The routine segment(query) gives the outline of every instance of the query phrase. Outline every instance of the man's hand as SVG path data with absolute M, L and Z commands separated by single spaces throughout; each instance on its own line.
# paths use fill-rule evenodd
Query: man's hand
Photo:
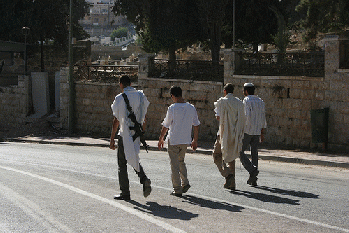
M 166 133 L 168 129 L 169 128 L 167 128 L 163 126 L 161 130 L 161 131 L 159 139 L 158 146 L 159 150 L 163 149 L 164 145 L 164 140 Z
M 263 142 L 265 139 L 265 131 L 263 128 L 261 131 L 260 142 Z
M 112 130 L 110 140 L 110 149 L 115 150 L 115 148 L 118 148 L 115 145 L 115 135 L 118 129 L 119 124 L 119 120 L 118 122 L 117 118 L 114 117 L 113 120 L 112 126 Z
M 164 140 L 163 139 L 159 139 L 158 146 L 159 150 L 162 150 L 164 146 Z
M 116 146 L 115 145 L 115 141 L 112 137 L 110 140 L 110 149 L 114 150 L 118 147 Z
M 191 149 L 192 147 L 193 151 L 196 151 L 198 144 L 197 146 L 197 141 L 193 140 L 191 144 Z

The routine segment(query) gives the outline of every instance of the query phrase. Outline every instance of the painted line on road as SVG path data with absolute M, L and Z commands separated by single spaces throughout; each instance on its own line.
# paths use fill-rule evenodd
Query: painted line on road
M 6 170 L 18 173 L 42 180 L 50 183 L 67 189 L 74 192 L 94 199 L 105 203 L 129 213 L 149 222 L 154 224 L 162 228 L 171 232 L 180 233 L 184 233 L 186 232 L 182 230 L 171 225 L 167 223 L 152 217 L 148 215 L 134 209 L 121 204 L 115 201 L 105 198 L 102 197 L 92 193 L 90 193 L 75 187 L 55 180 L 38 175 L 32 173 L 19 170 L 8 167 L 0 166 L 0 168 Z
M 4 196 L 28 215 L 30 216 L 45 227 L 48 231 L 49 232 L 63 232 L 72 233 L 75 232 L 65 225 L 56 220 L 53 216 L 44 211 L 43 210 L 40 206 L 21 195 L 16 192 L 13 190 L 0 183 L 0 193 Z M 10 232 L 9 228 L 6 232 Z M 0 229 L 2 229 L 2 227 L 0 224 Z
M 290 215 L 280 213 L 268 210 L 255 207 L 249 206 L 242 204 L 228 201 L 202 195 L 193 193 L 186 193 L 188 194 L 202 198 L 214 201 L 223 202 L 233 205 L 240 206 L 244 208 L 252 210 L 269 214 L 276 216 L 298 221 L 330 229 L 332 229 L 349 233 L 349 229 L 339 227 L 311 220 L 301 218 Z M 108 177 L 101 175 L 91 173 L 87 172 L 76 171 L 69 169 L 63 169 L 59 168 L 57 169 L 63 170 L 67 170 L 71 172 L 82 173 L 84 174 L 96 176 L 109 179 L 113 179 L 117 180 L 116 178 L 112 177 Z M 153 188 L 164 189 L 162 190 L 172 191 L 172 189 L 154 185 L 152 185 Z M 139 182 L 129 180 L 132 184 L 133 183 L 139 184 Z M 27 172 L 17 170 L 23 174 Z M 136 211 L 135 210 L 125 206 L 124 207 L 131 209 L 132 211 Z M 108 201 L 109 204 L 110 200 L 105 198 L 102 198 Z M 4 167 L 0 166 L 0 168 L 2 168 L 6 169 L 8 167 Z M 16 169 L 9 168 L 9 169 L 16 170 Z M 185 232 L 181 230 L 180 230 L 179 232 Z M 113 203 L 117 203 L 115 202 L 110 202 Z M 46 167 L 50 167 L 52 166 L 48 166 Z M 97 196 L 101 198 L 103 197 Z M 49 178 L 44 178 L 47 179 Z M 57 182 L 59 181 L 54 181 Z

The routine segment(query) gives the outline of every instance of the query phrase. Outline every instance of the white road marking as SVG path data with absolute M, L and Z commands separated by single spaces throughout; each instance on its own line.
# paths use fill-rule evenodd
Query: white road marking
M 37 204 L 22 196 L 13 190 L 0 183 L 0 192 L 5 198 L 9 200 L 27 214 L 44 226 L 48 231 L 49 232 L 66 232 L 70 233 L 75 232 L 65 225 L 56 220 L 55 218 L 42 210 Z M 6 231 L 9 232 L 11 231 Z
M 311 220 L 301 218 L 268 210 L 242 204 L 219 199 L 202 195 L 193 193 L 186 193 L 188 194 L 202 198 L 214 201 L 223 202 L 233 205 L 239 206 L 248 209 L 277 216 L 306 223 L 315 225 L 321 227 L 332 229 L 349 233 L 349 229 L 339 227 Z M 68 169 L 61 169 L 63 170 L 67 170 L 72 172 L 81 173 L 89 175 L 92 175 L 109 179 L 116 179 L 113 177 L 108 177 L 101 175 L 91 173 L 87 172 L 81 172 Z M 153 188 L 156 188 L 165 190 L 172 191 L 172 189 L 159 186 L 152 185 Z M 130 182 L 139 184 L 139 182 L 131 181 Z M 1 167 L 0 165 L 0 168 L 2 168 L 6 169 L 8 167 Z M 25 172 L 19 171 L 24 174 L 27 172 Z M 109 199 L 102 198 L 104 199 L 110 201 Z M 127 208 L 129 207 L 123 206 Z M 134 211 L 133 209 L 130 210 Z M 13 168 L 8 168 L 11 169 Z M 47 179 L 49 178 L 44 178 Z M 111 202 L 114 203 L 116 202 Z M 185 231 L 180 231 L 183 232 Z
M 0 166 L 2 169 L 18 173 L 42 180 L 50 183 L 67 189 L 74 192 L 91 198 L 108 204 L 112 206 L 120 209 L 131 214 L 165 229 L 171 232 L 180 233 L 184 233 L 186 232 L 182 230 L 171 225 L 150 216 L 134 209 L 121 204 L 115 201 L 104 198 L 95 194 L 91 193 L 85 191 L 70 185 L 65 184 L 61 182 L 48 178 L 31 173 L 7 167 Z

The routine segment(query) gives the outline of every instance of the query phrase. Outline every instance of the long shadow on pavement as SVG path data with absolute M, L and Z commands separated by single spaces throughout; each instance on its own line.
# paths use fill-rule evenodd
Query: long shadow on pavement
M 319 195 L 314 194 L 306 192 L 299 191 L 289 190 L 282 189 L 269 187 L 265 186 L 256 186 L 255 188 L 271 192 L 272 193 L 277 193 L 279 194 L 292 196 L 304 198 L 319 198 Z
M 279 196 L 265 194 L 261 193 L 257 193 L 249 191 L 238 190 L 232 191 L 230 192 L 236 195 L 239 195 L 258 200 L 264 202 L 280 203 L 294 205 L 300 205 L 299 202 L 299 200 L 295 200 L 287 198 L 277 197 Z
M 211 200 L 205 199 L 190 195 L 186 195 L 182 197 L 182 199 L 191 204 L 201 206 L 199 207 L 204 207 L 214 209 L 219 209 L 226 210 L 232 212 L 241 212 L 241 210 L 245 208 L 238 206 L 234 205 L 224 202 L 213 201 Z
M 146 205 L 140 203 L 133 200 L 132 200 L 128 202 L 136 206 L 134 208 L 140 211 L 160 217 L 165 218 L 171 219 L 190 220 L 194 218 L 198 217 L 198 214 L 194 214 L 190 212 L 171 206 L 165 205 L 161 205 L 155 202 L 146 202 Z

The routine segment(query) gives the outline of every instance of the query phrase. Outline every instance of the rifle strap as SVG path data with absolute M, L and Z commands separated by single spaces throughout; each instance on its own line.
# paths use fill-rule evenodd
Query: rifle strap
M 132 108 L 130 105 L 130 103 L 126 94 L 124 93 L 122 93 L 122 95 L 126 104 L 127 110 L 131 113 L 133 113 Z
M 129 114 L 134 114 L 131 105 L 130 107 L 130 103 L 126 94 L 124 93 L 122 93 L 122 95 L 126 104 L 127 110 L 131 113 Z M 135 131 L 135 134 L 133 136 L 133 140 L 134 142 L 136 138 L 140 136 L 140 135 L 137 134 L 137 131 Z M 132 126 L 128 127 L 131 129 L 129 130 L 132 130 L 136 127 L 131 127 Z M 134 122 L 132 123 L 136 124 L 139 122 Z M 128 117 L 132 120 L 130 121 L 133 121 L 132 118 Z

